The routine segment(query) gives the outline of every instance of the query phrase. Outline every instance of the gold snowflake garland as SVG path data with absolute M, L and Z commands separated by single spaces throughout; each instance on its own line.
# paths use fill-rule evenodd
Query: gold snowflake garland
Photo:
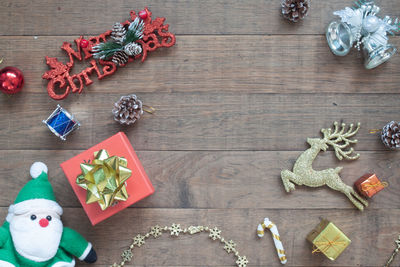
M 396 246 L 396 247 L 386 264 L 385 263 L 384 267 L 389 267 L 400 250 L 400 234 L 398 238 L 395 242 Z
M 152 227 L 150 231 L 144 234 L 139 234 L 134 237 L 132 243 L 126 251 L 125 249 L 121 255 L 122 260 L 119 264 L 115 263 L 109 267 L 123 267 L 126 263 L 131 261 L 133 257 L 133 249 L 136 247 L 140 247 L 145 244 L 145 240 L 151 236 L 155 239 L 161 236 L 165 232 L 169 232 L 171 236 L 178 237 L 181 233 L 193 235 L 199 233 L 204 232 L 209 234 L 209 238 L 214 241 L 218 240 L 224 245 L 224 249 L 228 254 L 233 253 L 237 259 L 236 262 L 237 267 L 247 267 L 248 259 L 244 256 L 240 256 L 239 252 L 236 248 L 236 244 L 232 240 L 226 241 L 221 235 L 221 231 L 217 227 L 211 228 L 204 226 L 190 226 L 187 228 L 181 228 L 180 224 L 173 223 L 170 227 L 166 226 L 165 227 L 161 227 L 157 225 Z

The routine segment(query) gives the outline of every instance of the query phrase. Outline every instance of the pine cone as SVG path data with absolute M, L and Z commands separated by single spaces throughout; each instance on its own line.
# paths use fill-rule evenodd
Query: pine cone
M 115 52 L 112 58 L 112 62 L 116 64 L 118 66 L 124 65 L 128 62 L 129 56 L 123 51 L 119 51 Z
M 113 40 L 117 43 L 122 44 L 125 38 L 126 34 L 126 30 L 124 26 L 120 23 L 115 23 L 112 30 L 111 35 L 110 35 Z
M 381 133 L 381 137 L 382 141 L 386 147 L 393 149 L 400 148 L 400 128 L 399 123 L 392 121 L 391 122 L 384 126 Z
M 138 100 L 136 95 L 132 94 L 127 96 L 122 96 L 119 101 L 114 104 L 114 108 L 112 111 L 115 120 L 122 124 L 128 125 L 132 124 L 137 120 L 138 120 L 143 113 L 142 104 L 142 103 L 139 99 Z
M 282 0 L 282 5 L 281 3 L 283 17 L 291 21 L 296 22 L 303 18 L 307 15 L 310 5 L 310 4 L 309 0 Z
M 134 42 L 133 42 L 126 45 L 125 44 L 124 51 L 125 53 L 130 56 L 136 56 L 142 53 L 142 49 L 141 45 L 138 44 Z

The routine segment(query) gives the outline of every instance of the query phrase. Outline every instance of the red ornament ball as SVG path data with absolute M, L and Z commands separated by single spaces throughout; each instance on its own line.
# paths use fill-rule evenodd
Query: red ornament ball
M 7 94 L 14 94 L 18 93 L 22 89 L 24 82 L 24 78 L 22 72 L 22 71 L 17 68 L 8 66 L 0 70 L 0 91 L 1 91 Z
M 87 48 L 89 44 L 89 41 L 85 39 L 81 39 L 80 44 L 81 48 Z
M 146 10 L 143 10 L 138 13 L 139 17 L 143 20 L 147 18 L 148 16 L 148 14 Z

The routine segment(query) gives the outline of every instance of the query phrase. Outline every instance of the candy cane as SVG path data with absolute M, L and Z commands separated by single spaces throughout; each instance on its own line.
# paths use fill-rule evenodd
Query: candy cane
M 275 224 L 271 222 L 268 218 L 265 218 L 263 223 L 258 225 L 257 229 L 257 233 L 259 237 L 263 237 L 264 235 L 264 230 L 267 228 L 271 231 L 278 256 L 282 264 L 285 264 L 287 261 L 287 257 L 286 259 L 285 253 L 280 237 L 278 230 Z

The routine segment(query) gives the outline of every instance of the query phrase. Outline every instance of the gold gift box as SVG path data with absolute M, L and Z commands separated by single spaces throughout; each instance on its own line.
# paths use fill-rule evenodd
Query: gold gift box
M 328 258 L 333 261 L 344 251 L 351 242 L 351 240 L 337 227 L 330 221 L 323 219 L 317 227 L 308 234 L 307 240 L 313 244 L 313 252 L 311 253 L 316 253 L 320 252 L 324 254 Z

